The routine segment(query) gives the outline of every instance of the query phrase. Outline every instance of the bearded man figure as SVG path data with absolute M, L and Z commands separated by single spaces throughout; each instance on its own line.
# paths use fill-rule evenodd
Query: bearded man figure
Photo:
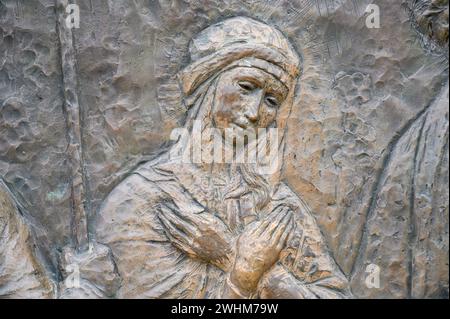
M 341 272 L 328 252 L 319 228 L 305 202 L 280 180 L 281 159 L 274 174 L 263 174 L 257 171 L 254 164 L 224 163 L 185 163 L 172 151 L 179 148 L 181 140 L 167 152 L 137 168 L 111 192 L 102 205 L 95 224 L 97 241 L 110 247 L 122 281 L 114 296 L 120 298 L 351 298 L 347 279 Z M 234 17 L 208 27 L 193 39 L 190 46 L 191 62 L 179 75 L 185 105 L 189 109 L 185 127 L 191 133 L 195 122 L 200 121 L 202 132 L 213 127 L 223 133 L 226 129 L 243 130 L 255 130 L 259 128 L 276 128 L 279 136 L 277 143 L 280 159 L 284 149 L 286 122 L 292 107 L 301 65 L 300 58 L 281 32 L 263 23 L 244 17 Z M 202 145 L 212 142 L 207 138 L 201 140 Z

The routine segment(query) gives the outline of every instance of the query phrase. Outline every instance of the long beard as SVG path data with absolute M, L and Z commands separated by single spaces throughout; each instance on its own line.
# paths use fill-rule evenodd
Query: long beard
M 245 194 L 252 194 L 254 205 L 256 213 L 260 213 L 265 206 L 269 203 L 271 191 L 270 183 L 262 176 L 256 172 L 255 164 L 243 163 L 245 164 L 229 164 L 230 171 L 232 172 L 232 176 L 230 176 L 230 183 L 225 186 L 221 191 L 222 195 L 221 198 L 226 199 L 233 198 L 238 199 Z
M 268 181 L 261 175 L 257 173 L 255 169 L 255 165 L 249 164 L 243 164 L 239 166 L 242 176 L 254 198 L 255 205 L 257 212 L 261 211 L 268 203 L 270 200 L 270 186 Z

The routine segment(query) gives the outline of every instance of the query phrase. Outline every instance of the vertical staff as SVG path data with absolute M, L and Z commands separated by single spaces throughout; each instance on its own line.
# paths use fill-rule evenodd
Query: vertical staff
M 78 99 L 78 89 L 76 63 L 76 55 L 74 47 L 73 34 L 72 29 L 77 24 L 67 20 L 66 13 L 66 9 L 69 5 L 67 0 L 55 0 L 56 10 L 56 22 L 60 45 L 62 75 L 63 81 L 64 111 L 66 119 L 68 144 L 67 155 L 70 163 L 71 175 L 71 202 L 72 218 L 71 225 L 73 241 L 78 251 L 83 251 L 88 248 L 89 242 L 87 226 L 86 201 L 85 184 L 86 186 L 86 175 L 84 169 L 82 143 L 81 120 L 81 111 Z

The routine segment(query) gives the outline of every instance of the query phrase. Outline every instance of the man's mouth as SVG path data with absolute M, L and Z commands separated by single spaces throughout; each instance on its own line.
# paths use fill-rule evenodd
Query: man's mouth
M 236 120 L 237 121 L 233 121 L 234 126 L 236 126 L 240 128 L 245 130 L 249 128 L 251 124 L 246 121 Z
M 233 123 L 233 127 L 234 126 L 238 128 L 245 129 L 243 130 L 247 129 L 247 125 L 240 123 Z

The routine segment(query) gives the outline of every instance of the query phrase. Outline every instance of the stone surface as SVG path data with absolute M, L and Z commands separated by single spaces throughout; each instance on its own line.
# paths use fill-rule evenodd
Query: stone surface
M 351 295 L 356 298 L 448 298 L 448 0 L 362 1 L 340 0 L 243 0 L 77 1 L 80 8 L 80 29 L 68 29 L 64 22 L 66 1 L 42 0 L 24 1 L 0 0 L 0 176 L 4 181 L 0 195 L 0 231 L 8 230 L 0 245 L 0 258 L 8 256 L 24 265 L 20 274 L 12 274 L 7 261 L 0 260 L 0 295 L 10 297 L 55 297 L 58 285 L 58 297 L 123 297 L 135 285 L 134 297 L 162 296 L 122 270 L 133 272 L 144 249 L 137 239 L 141 231 L 147 237 L 160 222 L 144 212 L 149 203 L 131 201 L 137 196 L 158 197 L 155 190 L 134 174 L 148 161 L 160 159 L 169 142 L 172 128 L 185 126 L 188 109 L 176 75 L 198 58 L 202 47 L 223 40 L 221 36 L 201 38 L 196 50 L 189 51 L 189 42 L 208 27 L 234 16 L 250 17 L 281 31 L 300 57 L 302 71 L 295 89 L 286 131 L 281 180 L 308 209 L 298 214 L 309 226 L 300 223 L 298 228 L 313 229 L 320 248 L 312 251 L 332 261 L 334 274 L 351 288 Z M 261 277 L 259 297 L 314 297 L 301 289 L 275 289 L 276 284 L 289 279 L 274 266 L 273 275 Z M 365 9 L 370 2 L 379 5 L 381 18 L 380 29 L 367 29 Z M 71 290 L 64 286 L 73 264 L 80 265 L 81 287 Z M 380 288 L 368 288 L 366 281 L 372 264 L 380 269 Z M 179 243 L 177 249 L 196 261 L 195 253 Z M 219 262 L 215 262 L 212 278 L 221 278 Z M 10 248 L 16 241 L 21 248 L 17 255 L 11 255 Z M 129 247 L 120 242 L 121 233 L 131 238 Z M 22 282 L 12 283 L 11 276 L 21 276 Z M 124 264 L 121 258 L 124 252 L 131 255 Z M 152 277 L 149 270 L 142 273 L 142 278 Z M 182 181 L 190 181 L 191 177 L 183 175 Z M 28 275 L 34 266 L 37 275 Z

